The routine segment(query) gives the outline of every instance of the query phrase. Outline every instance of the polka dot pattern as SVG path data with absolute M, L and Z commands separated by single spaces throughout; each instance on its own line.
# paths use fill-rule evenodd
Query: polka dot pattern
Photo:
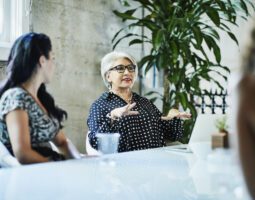
M 135 110 L 139 112 L 139 115 L 128 116 L 124 116 L 117 120 L 111 123 L 111 119 L 105 116 L 116 108 L 124 106 L 128 104 L 121 98 L 113 93 L 109 92 L 106 92 L 101 95 L 102 96 L 92 104 L 87 122 L 89 129 L 89 140 L 92 146 L 97 149 L 97 144 L 96 133 L 112 133 L 116 132 L 120 133 L 120 140 L 118 150 L 120 152 L 124 152 L 129 151 L 146 149 L 160 147 L 165 146 L 165 139 L 169 139 L 173 141 L 180 139 L 183 135 L 183 127 L 181 119 L 174 119 L 169 121 L 161 120 L 161 113 L 154 104 L 147 99 L 142 97 L 135 93 L 133 93 L 132 102 L 136 102 L 136 106 L 131 110 Z

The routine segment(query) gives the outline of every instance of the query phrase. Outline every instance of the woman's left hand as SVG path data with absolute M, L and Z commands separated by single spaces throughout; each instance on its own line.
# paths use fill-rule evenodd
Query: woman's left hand
M 176 118 L 185 119 L 189 119 L 191 118 L 191 114 L 186 112 L 179 112 L 179 111 L 175 109 L 171 109 L 168 114 L 167 116 L 162 116 L 161 119 L 164 120 L 171 120 L 176 117 Z

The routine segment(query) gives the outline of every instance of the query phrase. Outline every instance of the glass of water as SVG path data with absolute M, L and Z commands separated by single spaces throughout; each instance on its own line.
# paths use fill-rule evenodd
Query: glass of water
M 118 133 L 97 133 L 96 135 L 98 143 L 98 150 L 103 154 L 110 154 L 117 153 L 118 151 L 118 147 L 120 134 Z

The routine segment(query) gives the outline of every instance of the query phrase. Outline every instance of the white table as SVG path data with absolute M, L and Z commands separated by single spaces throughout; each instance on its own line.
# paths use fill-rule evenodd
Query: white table
M 0 200 L 69 200 L 92 199 L 99 200 L 103 199 L 108 200 L 176 200 L 213 200 L 222 199 L 227 200 L 240 199 L 248 199 L 243 189 L 244 187 L 240 173 L 234 168 L 227 168 L 222 172 L 213 167 L 210 170 L 210 165 L 204 160 L 198 160 L 192 153 L 178 153 L 170 151 L 168 147 L 155 149 L 123 153 L 108 156 L 116 161 L 115 166 L 102 162 L 102 158 L 91 158 L 79 160 L 75 160 L 18 167 L 10 169 L 0 169 Z M 230 173 L 225 174 L 221 175 L 227 171 Z

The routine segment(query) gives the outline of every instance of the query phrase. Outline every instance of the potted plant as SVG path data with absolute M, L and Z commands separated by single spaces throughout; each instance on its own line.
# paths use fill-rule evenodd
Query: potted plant
M 228 127 L 229 129 L 227 122 L 227 118 L 228 117 L 224 116 L 223 117 L 216 120 L 215 124 L 217 129 L 219 133 L 228 133 Z
M 201 79 L 216 84 L 219 88 L 223 89 L 219 79 L 215 78 L 215 74 L 227 81 L 227 76 L 230 71 L 228 67 L 221 64 L 221 51 L 219 47 L 220 37 L 219 31 L 226 33 L 232 40 L 238 44 L 238 41 L 235 36 L 231 31 L 230 26 L 237 26 L 237 18 L 242 17 L 245 21 L 249 15 L 250 10 L 255 11 L 254 2 L 251 0 L 236 0 L 234 1 L 226 0 L 132 0 L 119 0 L 126 9 L 126 11 L 122 12 L 116 10 L 112 11 L 127 24 L 115 34 L 112 40 L 114 49 L 123 39 L 129 39 L 129 45 L 140 44 L 148 44 L 150 47 L 150 53 L 142 58 L 138 66 L 145 69 L 145 73 L 153 67 L 163 71 L 164 83 L 164 93 L 159 95 L 163 102 L 163 106 L 162 110 L 165 115 L 171 107 L 179 108 L 180 105 L 185 110 L 189 110 L 193 116 L 193 120 L 187 120 L 184 125 L 185 131 L 185 136 L 182 142 L 187 143 L 191 133 L 197 114 L 194 104 L 194 96 L 201 97 L 202 93 L 210 91 L 200 89 L 200 85 Z M 133 29 L 138 27 L 142 29 L 141 33 L 134 33 Z M 207 55 L 208 50 L 215 56 L 212 58 Z M 149 94 L 159 93 L 151 92 Z
M 228 131 L 227 116 L 223 116 L 223 117 L 216 120 L 215 123 L 216 127 L 218 131 L 218 132 L 213 134 L 212 137 L 212 146 L 213 150 L 215 148 L 221 147 L 222 148 L 228 148 L 229 146 L 229 136 Z

